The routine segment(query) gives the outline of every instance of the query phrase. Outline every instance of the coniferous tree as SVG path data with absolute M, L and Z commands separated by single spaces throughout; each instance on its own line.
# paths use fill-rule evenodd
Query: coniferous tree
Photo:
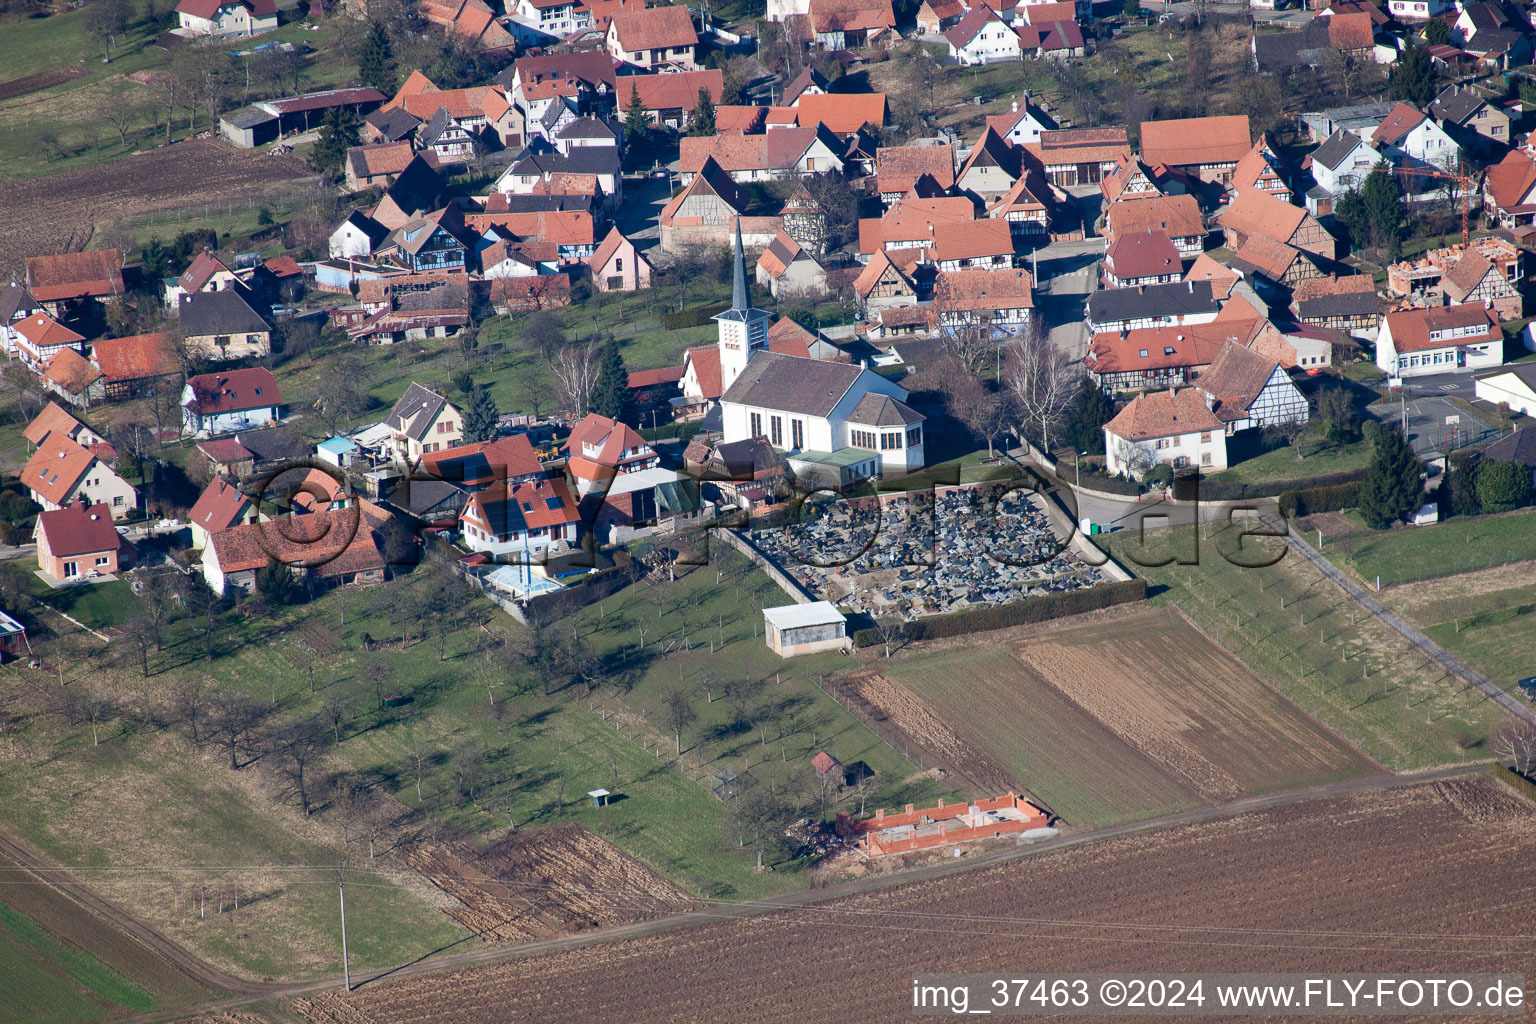
M 383 27 L 375 23 L 368 30 L 359 59 L 359 79 L 364 86 L 374 88 L 388 96 L 396 91 L 396 73 L 393 53 L 387 33 Z
M 346 158 L 347 150 L 360 143 L 360 124 L 357 115 L 349 109 L 337 107 L 331 110 L 327 116 L 323 127 L 310 155 L 309 161 L 311 168 L 322 174 L 335 174 L 340 171 Z
M 1401 431 L 1396 427 L 1372 423 L 1367 426 L 1373 445 L 1373 458 L 1366 478 L 1361 487 L 1359 510 L 1368 525 L 1375 529 L 1384 529 L 1406 517 L 1420 507 L 1424 499 L 1421 480 L 1422 467 Z
M 638 94 L 638 90 L 632 89 L 624 119 L 625 146 L 632 151 L 643 151 L 649 138 L 650 130 L 650 122 L 649 115 Z
M 619 420 L 627 418 L 629 402 L 627 375 L 617 342 L 611 341 L 604 347 L 592 401 L 592 410 L 611 419 Z
M 463 439 L 466 444 L 472 444 L 496 438 L 500 413 L 487 388 L 481 385 L 475 387 L 463 414 Z
M 1091 455 L 1105 453 L 1103 427 L 1115 414 L 1114 402 L 1088 378 L 1084 378 L 1068 414 L 1067 435 L 1076 452 L 1087 452 Z
M 1389 96 L 1393 99 L 1406 101 L 1421 108 L 1432 100 L 1436 91 L 1435 70 L 1425 47 L 1411 46 L 1394 62 L 1389 81 Z
M 1379 167 L 1368 175 L 1361 191 L 1362 208 L 1376 246 L 1385 250 L 1390 260 L 1395 261 L 1400 254 L 1401 230 L 1404 218 L 1404 210 L 1396 177 Z
M 716 134 L 716 123 L 715 106 L 707 90 L 702 88 L 698 91 L 698 101 L 692 115 L 689 134 L 698 137 L 708 137 Z

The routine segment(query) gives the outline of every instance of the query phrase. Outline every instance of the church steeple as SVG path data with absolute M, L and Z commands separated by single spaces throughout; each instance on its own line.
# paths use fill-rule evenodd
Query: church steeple
M 745 261 L 739 216 L 735 223 L 732 310 L 745 310 L 749 308 Z
M 733 259 L 732 305 L 730 309 L 715 316 L 718 328 L 717 350 L 719 355 L 722 389 L 728 389 L 755 353 L 768 350 L 767 330 L 772 318 L 768 312 L 752 306 L 748 289 L 745 257 L 739 216 L 735 224 Z

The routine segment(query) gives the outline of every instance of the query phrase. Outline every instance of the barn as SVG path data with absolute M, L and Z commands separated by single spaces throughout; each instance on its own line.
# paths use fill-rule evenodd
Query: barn
M 764 608 L 765 636 L 768 647 L 783 658 L 845 648 L 851 643 L 846 634 L 846 619 L 836 606 L 826 601 Z

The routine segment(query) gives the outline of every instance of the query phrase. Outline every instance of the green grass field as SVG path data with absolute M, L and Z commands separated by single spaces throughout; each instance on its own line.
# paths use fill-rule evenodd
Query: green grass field
M 139 1012 L 150 1012 L 160 1008 L 159 1001 L 90 953 L 63 942 L 24 915 L 0 903 L 0 961 L 5 964 L 4 998 L 0 998 L 0 1022 L 19 1024 L 44 1024 L 94 1021 L 108 1014 L 113 1007 Z
M 1341 591 L 1291 554 L 1269 568 L 1243 568 L 1225 559 L 1220 552 L 1232 552 L 1238 527 L 1204 527 L 1197 565 L 1142 566 L 1127 557 L 1138 548 L 1132 531 L 1103 538 L 1120 561 L 1163 589 L 1152 601 L 1174 603 L 1205 631 L 1310 714 L 1349 739 L 1382 764 L 1398 769 L 1456 762 L 1487 756 L 1486 743 L 1507 720 L 1505 713 L 1431 664 L 1402 638 L 1356 608 Z M 1176 554 L 1188 558 L 1196 542 L 1191 528 L 1153 532 L 1139 558 L 1146 562 Z M 1233 558 L 1251 565 L 1272 558 L 1276 543 L 1249 540 Z
M 1255 483 L 1282 483 L 1364 468 L 1370 461 L 1370 446 L 1363 442 L 1341 445 L 1309 438 L 1301 441 L 1297 447 L 1282 447 L 1243 461 L 1225 470 L 1210 475 L 1212 482 Z M 1298 446 L 1304 457 L 1297 457 Z
M 1337 538 L 1325 538 L 1325 552 L 1331 560 L 1353 572 L 1359 579 L 1373 583 L 1379 575 L 1383 587 L 1465 573 L 1504 564 L 1536 559 L 1536 510 L 1528 509 L 1500 515 L 1457 518 L 1438 524 L 1374 531 L 1364 528 Z
M 1511 692 L 1517 692 L 1516 681 L 1536 674 L 1536 583 L 1500 587 L 1505 580 L 1476 581 L 1476 577 L 1441 581 L 1452 594 L 1437 600 L 1426 600 L 1419 587 L 1396 588 L 1383 594 L 1383 599 L 1441 645 Z
M 129 584 L 122 578 L 100 583 L 74 585 L 53 590 L 32 571 L 26 571 L 26 580 L 34 596 L 49 607 L 66 614 L 93 629 L 99 630 L 122 624 L 129 615 L 134 598 Z M 36 569 L 34 561 L 28 569 Z

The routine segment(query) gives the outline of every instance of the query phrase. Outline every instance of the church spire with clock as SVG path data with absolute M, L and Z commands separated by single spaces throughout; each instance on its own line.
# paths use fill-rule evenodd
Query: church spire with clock
M 772 317 L 768 312 L 750 305 L 740 221 L 738 217 L 735 227 L 732 308 L 713 317 L 718 326 L 718 347 L 722 389 L 728 389 L 744 369 L 755 353 L 768 350 L 768 330 Z

